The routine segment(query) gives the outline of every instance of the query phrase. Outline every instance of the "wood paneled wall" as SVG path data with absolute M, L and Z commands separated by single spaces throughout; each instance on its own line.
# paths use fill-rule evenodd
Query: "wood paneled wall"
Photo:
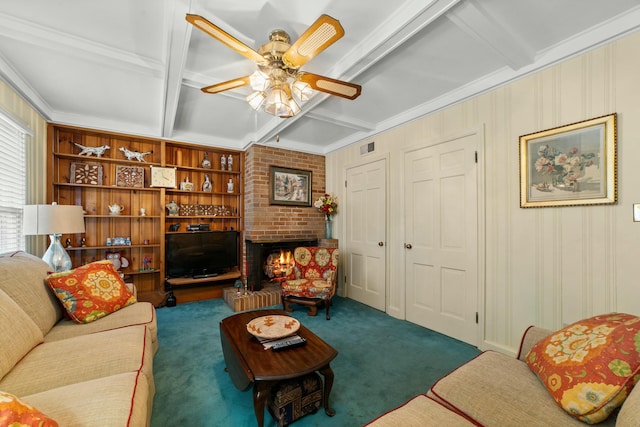
M 327 155 L 327 188 L 336 189 L 341 197 L 346 167 L 363 162 L 369 158 L 388 156 L 390 160 L 388 225 L 389 269 L 387 313 L 399 318 L 404 318 L 404 284 L 397 279 L 403 275 L 402 153 L 410 147 L 432 144 L 449 136 L 471 129 L 484 129 L 484 148 L 480 154 L 483 188 L 481 205 L 482 255 L 480 308 L 482 332 L 478 345 L 511 353 L 516 352 L 522 332 L 529 325 L 534 324 L 553 329 L 594 314 L 616 311 L 640 314 L 640 286 L 637 282 L 640 275 L 637 247 L 640 243 L 640 223 L 632 222 L 632 203 L 640 203 L 640 67 L 640 33 L 636 33 L 473 98 Z M 522 135 L 615 112 L 618 112 L 618 204 L 605 206 L 520 209 L 519 202 L 518 137 Z M 375 140 L 376 151 L 360 156 L 360 146 Z M 337 237 L 342 239 L 343 229 L 336 226 Z

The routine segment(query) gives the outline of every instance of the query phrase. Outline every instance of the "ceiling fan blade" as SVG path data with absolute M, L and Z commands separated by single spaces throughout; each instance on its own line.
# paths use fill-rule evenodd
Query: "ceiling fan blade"
M 210 93 L 212 94 L 222 92 L 228 90 L 234 89 L 240 87 L 250 84 L 250 76 L 247 76 L 239 78 L 223 82 L 202 88 L 201 90 L 206 93 Z
M 361 86 L 356 84 L 330 78 L 316 74 L 303 72 L 298 74 L 297 79 L 310 85 L 312 89 L 352 100 L 358 97 L 361 93 Z
M 186 14 L 186 20 L 198 28 L 226 45 L 242 55 L 256 62 L 260 63 L 265 62 L 265 58 L 256 51 L 251 48 L 215 25 L 206 19 L 198 15 L 190 14 Z
M 321 15 L 300 37 L 283 55 L 283 62 L 290 68 L 298 68 L 303 65 L 343 36 L 344 30 L 338 20 L 326 15 Z

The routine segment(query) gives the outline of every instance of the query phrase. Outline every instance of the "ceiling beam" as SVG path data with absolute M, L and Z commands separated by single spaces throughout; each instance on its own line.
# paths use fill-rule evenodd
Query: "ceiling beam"
M 470 36 L 484 45 L 494 52 L 508 64 L 512 69 L 516 70 L 534 62 L 535 58 L 535 52 L 533 48 L 518 37 L 518 35 L 495 19 L 485 10 L 473 0 L 467 0 L 458 7 L 451 11 L 447 16 L 453 23 Z
M 129 72 L 134 72 L 153 75 L 155 77 L 161 77 L 163 72 L 162 65 L 159 61 L 118 49 L 59 31 L 17 18 L 0 14 L 0 35 L 21 42 L 68 55 L 74 55 L 83 60 L 118 67 Z
M 372 123 L 354 119 L 344 120 L 342 115 L 338 114 L 327 114 L 326 110 L 322 113 L 317 113 L 317 109 L 309 112 L 304 116 L 307 118 L 317 120 L 336 125 L 353 129 L 360 131 L 371 131 L 375 129 L 376 125 Z
M 182 79 L 185 69 L 186 58 L 193 27 L 186 21 L 185 17 L 189 10 L 190 6 L 190 0 L 180 0 L 182 1 L 170 2 L 174 4 L 174 8 L 171 12 L 167 13 L 165 48 L 166 55 L 165 66 L 165 72 L 163 100 L 164 107 L 161 122 L 162 131 L 161 135 L 166 138 L 171 138 L 173 134 L 180 95 L 182 83 Z

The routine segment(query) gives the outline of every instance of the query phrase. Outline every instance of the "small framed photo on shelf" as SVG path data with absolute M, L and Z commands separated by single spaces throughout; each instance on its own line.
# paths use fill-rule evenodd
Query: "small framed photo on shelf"
M 124 166 L 116 166 L 116 186 L 121 187 L 144 188 L 144 168 L 140 167 Z
M 274 166 L 270 166 L 270 197 L 269 201 L 271 205 L 311 206 L 311 196 L 312 172 L 304 170 L 292 169 Z
M 87 163 L 73 162 L 70 167 L 70 184 L 77 184 L 102 185 L 103 179 L 103 166 L 99 164 L 91 164 Z

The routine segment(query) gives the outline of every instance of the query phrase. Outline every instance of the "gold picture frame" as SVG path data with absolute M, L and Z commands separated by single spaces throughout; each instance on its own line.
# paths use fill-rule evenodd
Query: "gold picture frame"
M 520 208 L 575 206 L 613 204 L 617 203 L 617 173 L 616 130 L 617 114 L 616 113 L 521 136 L 519 140 L 520 172 Z
M 274 166 L 270 166 L 270 195 L 269 199 L 270 205 L 310 206 L 311 206 L 312 188 L 312 172 L 304 170 L 286 168 Z

